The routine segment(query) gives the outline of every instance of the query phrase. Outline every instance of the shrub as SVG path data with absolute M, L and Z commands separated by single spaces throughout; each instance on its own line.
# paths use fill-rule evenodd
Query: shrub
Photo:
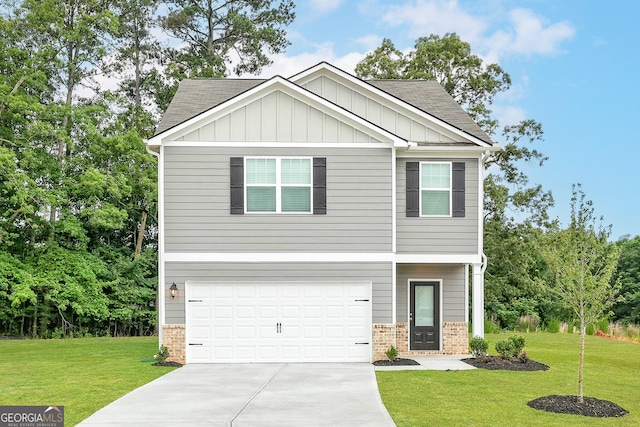
M 506 359 L 511 359 L 517 357 L 521 355 L 524 349 L 525 343 L 525 338 L 521 336 L 512 336 L 507 339 L 496 342 L 495 347 L 497 351 L 501 358 Z
M 594 335 L 596 331 L 596 325 L 594 324 L 588 324 L 586 328 L 586 335 Z
M 484 333 L 487 334 L 496 333 L 500 332 L 500 328 L 498 324 L 495 319 L 491 318 L 485 318 L 484 323 Z
M 166 360 L 170 355 L 168 348 L 166 346 L 162 345 L 159 349 L 158 353 L 154 355 L 154 359 L 159 363 L 162 363 L 166 361 Z
M 548 323 L 546 330 L 551 333 L 559 333 L 561 329 L 561 321 L 558 319 L 551 319 Z
M 489 346 L 488 342 L 483 338 L 479 337 L 475 337 L 470 340 L 470 345 L 472 356 L 476 358 L 486 356 Z
M 393 362 L 397 359 L 398 355 L 398 353 L 397 349 L 393 346 L 391 346 L 385 353 L 388 358 L 391 362 Z
M 517 323 L 516 330 L 522 332 L 535 332 L 540 324 L 540 318 L 536 315 L 523 315 L 518 318 Z
M 606 319 L 604 319 L 597 322 L 597 330 L 599 330 L 606 334 L 610 333 L 609 332 L 609 321 Z

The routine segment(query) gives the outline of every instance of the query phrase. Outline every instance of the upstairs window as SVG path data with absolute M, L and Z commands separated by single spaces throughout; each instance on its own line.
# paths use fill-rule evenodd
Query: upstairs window
M 411 161 L 406 163 L 406 217 L 465 217 L 465 162 L 424 162 Z
M 311 159 L 307 158 L 245 158 L 246 182 L 246 202 L 247 212 L 311 212 L 311 187 L 312 183 L 311 172 Z
M 451 163 L 430 162 L 428 163 L 424 162 L 420 164 L 420 191 L 421 205 L 420 216 L 451 216 L 451 187 L 452 183 L 451 176 Z

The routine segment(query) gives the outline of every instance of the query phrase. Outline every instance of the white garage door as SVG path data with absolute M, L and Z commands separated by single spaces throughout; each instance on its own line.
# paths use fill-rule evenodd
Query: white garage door
M 371 358 L 371 283 L 231 283 L 227 284 L 186 282 L 186 338 L 188 363 L 296 362 L 369 362 Z

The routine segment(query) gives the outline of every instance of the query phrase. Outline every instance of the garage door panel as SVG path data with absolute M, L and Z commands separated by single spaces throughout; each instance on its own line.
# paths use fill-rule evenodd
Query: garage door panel
M 341 326 L 326 326 L 325 329 L 326 335 L 325 333 L 326 338 L 331 339 L 335 339 L 337 338 L 342 339 L 345 337 L 344 328 Z
M 192 333 L 191 337 L 194 339 L 201 340 L 210 340 L 211 338 L 211 327 L 209 326 L 194 326 L 192 329 Z
M 229 339 L 233 338 L 233 328 L 230 326 L 215 326 L 213 330 L 215 335 L 214 335 L 216 339 Z
M 230 305 L 216 305 L 213 309 L 213 316 L 214 318 L 219 320 L 224 319 L 232 319 L 233 317 L 233 307 Z
M 293 306 L 289 305 L 282 305 L 280 308 L 280 318 L 284 321 L 288 320 L 289 319 L 296 319 L 296 320 L 300 318 L 300 307 L 297 305 Z
M 234 284 L 199 283 L 187 284 L 187 339 L 199 345 L 187 347 L 187 359 L 188 363 L 261 362 L 288 361 L 292 362 L 351 361 L 365 362 L 370 360 L 371 346 L 371 325 L 370 284 L 281 283 L 277 284 L 244 283 Z

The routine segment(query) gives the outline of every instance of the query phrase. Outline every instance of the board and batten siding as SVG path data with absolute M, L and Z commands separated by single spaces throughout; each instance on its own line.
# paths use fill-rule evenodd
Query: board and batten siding
M 409 279 L 417 279 L 442 280 L 442 299 L 443 303 L 442 322 L 465 322 L 465 268 L 463 265 L 427 264 L 397 264 L 397 281 L 396 302 L 397 306 L 396 317 L 397 322 L 408 322 L 408 299 Z
M 380 142 L 368 135 L 362 130 L 338 120 L 338 119 L 281 91 L 274 92 L 237 109 L 178 138 L 176 140 L 191 141 L 229 141 L 234 142 L 243 141 L 282 142 L 316 142 L 331 141 L 347 143 L 363 142 L 361 143 Z
M 451 161 L 451 159 L 435 158 L 398 158 L 396 175 L 397 179 L 397 253 L 446 254 L 478 254 L 478 216 L 479 212 L 478 175 L 478 159 L 455 159 L 454 162 L 465 162 L 465 217 L 406 217 L 406 162 L 411 161 Z
M 168 146 L 164 148 L 164 201 L 165 252 L 390 252 L 392 247 L 392 170 L 390 148 L 369 148 L 365 149 L 345 148 L 248 148 Z M 327 196 L 327 215 L 297 214 L 253 213 L 230 215 L 230 158 L 244 156 L 281 156 L 326 157 Z
M 452 136 L 448 136 L 426 125 L 423 118 L 411 113 L 398 111 L 386 100 L 381 97 L 372 97 L 371 93 L 366 96 L 344 83 L 339 82 L 325 76 L 321 76 L 303 85 L 308 90 L 356 114 L 402 138 L 413 141 L 445 143 L 455 142 Z
M 166 312 L 165 323 L 170 324 L 185 324 L 184 282 L 189 281 L 225 283 L 238 282 L 251 282 L 256 283 L 265 282 L 292 283 L 317 282 L 372 282 L 372 318 L 374 323 L 391 323 L 392 279 L 392 263 L 386 263 L 239 263 L 167 262 L 165 266 L 165 295 L 169 295 L 169 288 L 174 281 L 179 287 L 179 296 L 175 299 L 166 296 Z

